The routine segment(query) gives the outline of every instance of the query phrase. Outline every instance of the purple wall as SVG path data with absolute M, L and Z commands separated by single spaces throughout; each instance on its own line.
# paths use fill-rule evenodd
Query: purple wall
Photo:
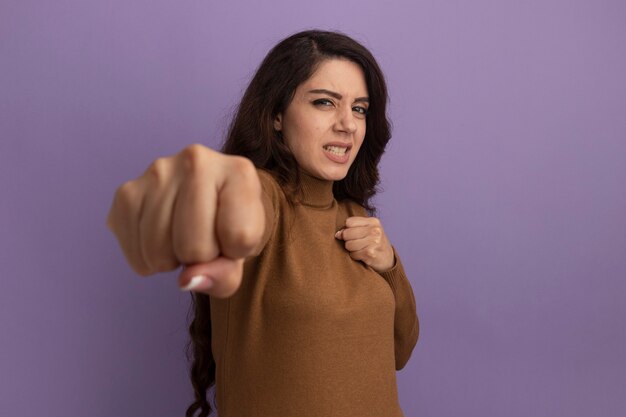
M 486 416 L 617 416 L 626 414 L 626 180 L 626 5 L 619 1 L 398 1 L 391 5 L 364 1 L 268 2 L 165 1 L 3 0 L 0 6 L 0 259 L 3 277 L 0 283 L 0 416 L 42 415 L 50 417 L 182 415 L 191 398 L 184 355 L 188 294 L 177 291 L 174 274 L 142 279 L 132 274 L 104 223 L 114 189 L 124 180 L 138 176 L 153 158 L 173 153 L 192 141 L 218 145 L 232 110 L 255 67 L 271 45 L 292 32 L 312 27 L 343 30 L 366 43 L 378 58 L 389 79 L 395 139 L 383 162 L 384 192 L 378 199 L 383 224 L 404 259 L 415 290 L 422 327 L 421 339 L 408 366 L 399 375 L 401 402 L 407 417 Z

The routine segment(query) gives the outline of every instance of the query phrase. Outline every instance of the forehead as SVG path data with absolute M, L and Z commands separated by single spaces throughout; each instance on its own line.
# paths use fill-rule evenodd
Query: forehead
M 314 73 L 297 88 L 304 93 L 312 89 L 327 89 L 345 96 L 358 97 L 363 97 L 368 95 L 367 87 L 363 71 L 359 65 L 347 59 L 335 58 L 331 58 L 321 62 Z

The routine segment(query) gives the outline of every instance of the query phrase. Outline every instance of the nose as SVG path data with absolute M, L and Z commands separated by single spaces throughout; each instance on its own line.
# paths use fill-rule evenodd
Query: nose
M 357 125 L 353 111 L 351 106 L 343 107 L 338 111 L 336 123 L 336 128 L 338 131 L 353 134 L 357 129 Z

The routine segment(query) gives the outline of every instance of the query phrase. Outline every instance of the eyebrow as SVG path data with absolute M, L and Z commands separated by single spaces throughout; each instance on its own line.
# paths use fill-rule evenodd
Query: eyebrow
M 339 100 L 340 100 L 342 99 L 342 95 L 338 93 L 325 89 L 313 89 L 315 90 L 310 90 L 309 93 L 322 94 L 326 94 Z M 354 100 L 354 102 L 364 102 L 369 103 L 369 98 L 367 97 L 359 97 Z

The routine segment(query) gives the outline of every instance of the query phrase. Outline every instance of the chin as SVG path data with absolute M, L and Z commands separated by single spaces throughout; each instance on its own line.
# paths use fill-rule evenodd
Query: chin
M 347 176 L 349 169 L 352 163 L 340 166 L 317 166 L 316 169 L 306 169 L 304 170 L 314 177 L 325 180 L 334 181 L 338 181 L 342 180 Z
M 334 181 L 340 181 L 344 179 L 347 175 L 347 171 L 343 172 L 342 170 L 342 172 L 338 172 L 326 173 L 323 177 L 323 179 Z

